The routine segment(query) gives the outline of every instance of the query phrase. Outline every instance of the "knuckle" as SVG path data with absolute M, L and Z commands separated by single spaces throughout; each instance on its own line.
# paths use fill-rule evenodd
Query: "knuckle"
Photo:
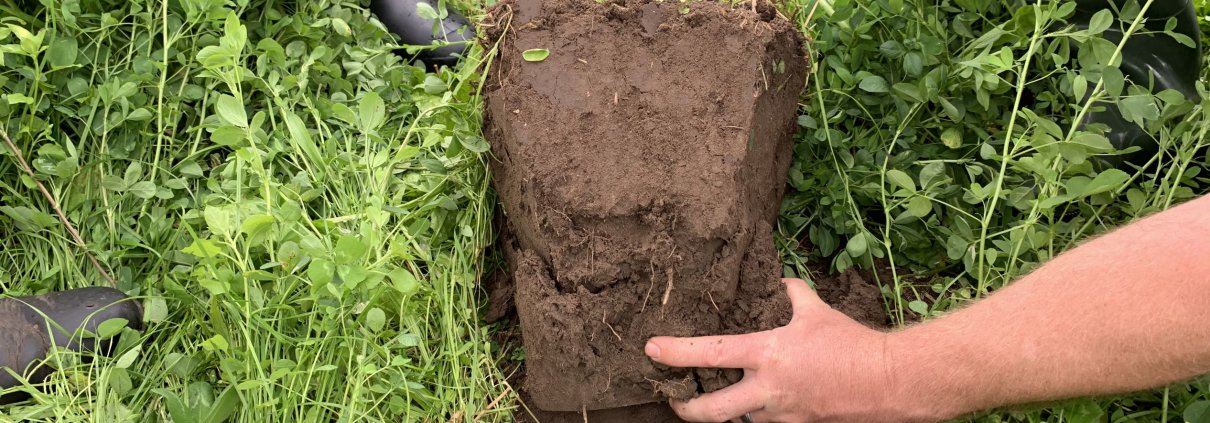
M 723 354 L 722 347 L 720 343 L 715 342 L 710 344 L 710 345 L 706 352 L 705 363 L 707 367 L 716 368 L 722 364 L 723 358 Z
M 779 407 L 789 404 L 791 404 L 790 399 L 790 393 L 783 389 L 773 389 L 769 394 L 769 403 L 777 405 Z
M 769 337 L 761 343 L 757 344 L 758 352 L 757 357 L 762 367 L 773 364 L 775 364 L 782 359 L 781 346 L 776 337 Z

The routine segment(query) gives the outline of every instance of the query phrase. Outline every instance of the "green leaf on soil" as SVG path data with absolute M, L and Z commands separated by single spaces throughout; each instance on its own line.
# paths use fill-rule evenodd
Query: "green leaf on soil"
M 522 54 L 524 60 L 531 62 L 540 62 L 545 60 L 550 54 L 549 50 L 545 49 L 531 49 L 525 50 Z

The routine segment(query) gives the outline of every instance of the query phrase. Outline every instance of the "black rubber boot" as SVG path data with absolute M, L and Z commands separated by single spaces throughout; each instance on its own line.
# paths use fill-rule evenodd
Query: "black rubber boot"
M 417 4 L 424 3 L 437 10 L 437 0 L 371 0 L 370 9 L 389 30 L 400 38 L 402 44 L 424 46 L 428 46 L 436 42 L 450 43 L 437 48 L 423 50 L 415 57 L 428 67 L 453 66 L 460 60 L 460 55 L 466 51 L 475 38 L 474 28 L 466 18 L 447 8 L 447 17 L 441 20 L 438 29 L 434 35 L 434 20 L 423 18 L 417 12 Z
M 18 385 L 19 381 L 8 370 L 23 375 L 32 383 L 39 383 L 45 380 L 53 370 L 39 362 L 46 357 L 52 346 L 65 346 L 74 351 L 85 351 L 108 355 L 116 344 L 116 337 L 100 341 L 93 338 L 83 338 L 80 328 L 94 334 L 101 323 L 114 318 L 125 318 L 133 329 L 141 329 L 141 311 L 138 304 L 116 289 L 101 287 L 90 287 L 46 294 L 38 296 L 7 298 L 0 300 L 0 389 L 6 389 Z M 23 392 L 0 396 L 0 404 L 23 400 L 26 396 Z
M 1154 80 L 1153 91 L 1157 93 L 1169 89 L 1175 89 L 1193 101 L 1199 100 L 1195 85 L 1201 70 L 1201 39 L 1195 10 L 1190 0 L 1155 0 L 1146 13 L 1145 29 L 1149 31 L 1163 31 L 1169 18 L 1176 18 L 1178 26 L 1172 31 L 1188 36 L 1195 41 L 1195 49 L 1182 44 L 1166 34 L 1144 35 L 1132 35 L 1123 48 L 1121 70 L 1134 84 L 1146 84 Z M 1119 149 L 1138 146 L 1141 150 L 1133 154 L 1108 157 L 1107 161 L 1111 164 L 1120 167 L 1143 164 L 1157 153 L 1158 145 L 1151 135 L 1138 125 L 1123 118 L 1116 104 L 1110 103 L 1101 103 L 1105 111 L 1091 113 L 1084 119 L 1084 124 L 1100 123 L 1108 126 L 1110 130 L 1105 134 L 1113 145 Z M 1086 28 L 1093 14 L 1103 9 L 1120 10 L 1121 0 L 1113 0 L 1113 8 L 1108 0 L 1077 0 L 1078 7 L 1074 20 L 1078 26 Z M 1123 31 L 1116 23 L 1103 33 L 1104 38 L 1116 44 L 1122 39 Z

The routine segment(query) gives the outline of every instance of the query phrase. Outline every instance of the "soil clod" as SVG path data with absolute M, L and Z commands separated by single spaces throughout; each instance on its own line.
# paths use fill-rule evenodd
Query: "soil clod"
M 800 34 L 768 6 L 732 9 L 716 2 L 677 3 L 644 0 L 598 3 L 592 0 L 505 0 L 492 9 L 487 43 L 501 48 L 489 74 L 485 131 L 494 152 L 493 175 L 514 241 L 507 249 L 526 358 L 525 391 L 539 409 L 573 413 L 657 402 L 717 390 L 739 379 L 739 371 L 673 369 L 654 364 L 642 353 L 646 340 L 654 336 L 692 336 L 752 332 L 786 324 L 790 313 L 771 236 L 790 161 L 798 99 L 808 72 Z M 524 61 L 522 51 L 547 48 L 551 55 L 541 62 Z

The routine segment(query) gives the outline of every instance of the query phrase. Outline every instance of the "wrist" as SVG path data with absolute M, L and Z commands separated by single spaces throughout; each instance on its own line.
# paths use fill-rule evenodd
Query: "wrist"
M 891 421 L 904 422 L 936 422 L 953 418 L 965 412 L 960 394 L 961 389 L 957 380 L 948 380 L 961 372 L 953 372 L 951 367 L 941 368 L 937 366 L 960 366 L 959 362 L 947 363 L 946 358 L 938 356 L 943 352 L 923 341 L 920 327 L 892 332 L 885 334 L 884 358 L 888 380 L 884 398 L 884 408 Z

